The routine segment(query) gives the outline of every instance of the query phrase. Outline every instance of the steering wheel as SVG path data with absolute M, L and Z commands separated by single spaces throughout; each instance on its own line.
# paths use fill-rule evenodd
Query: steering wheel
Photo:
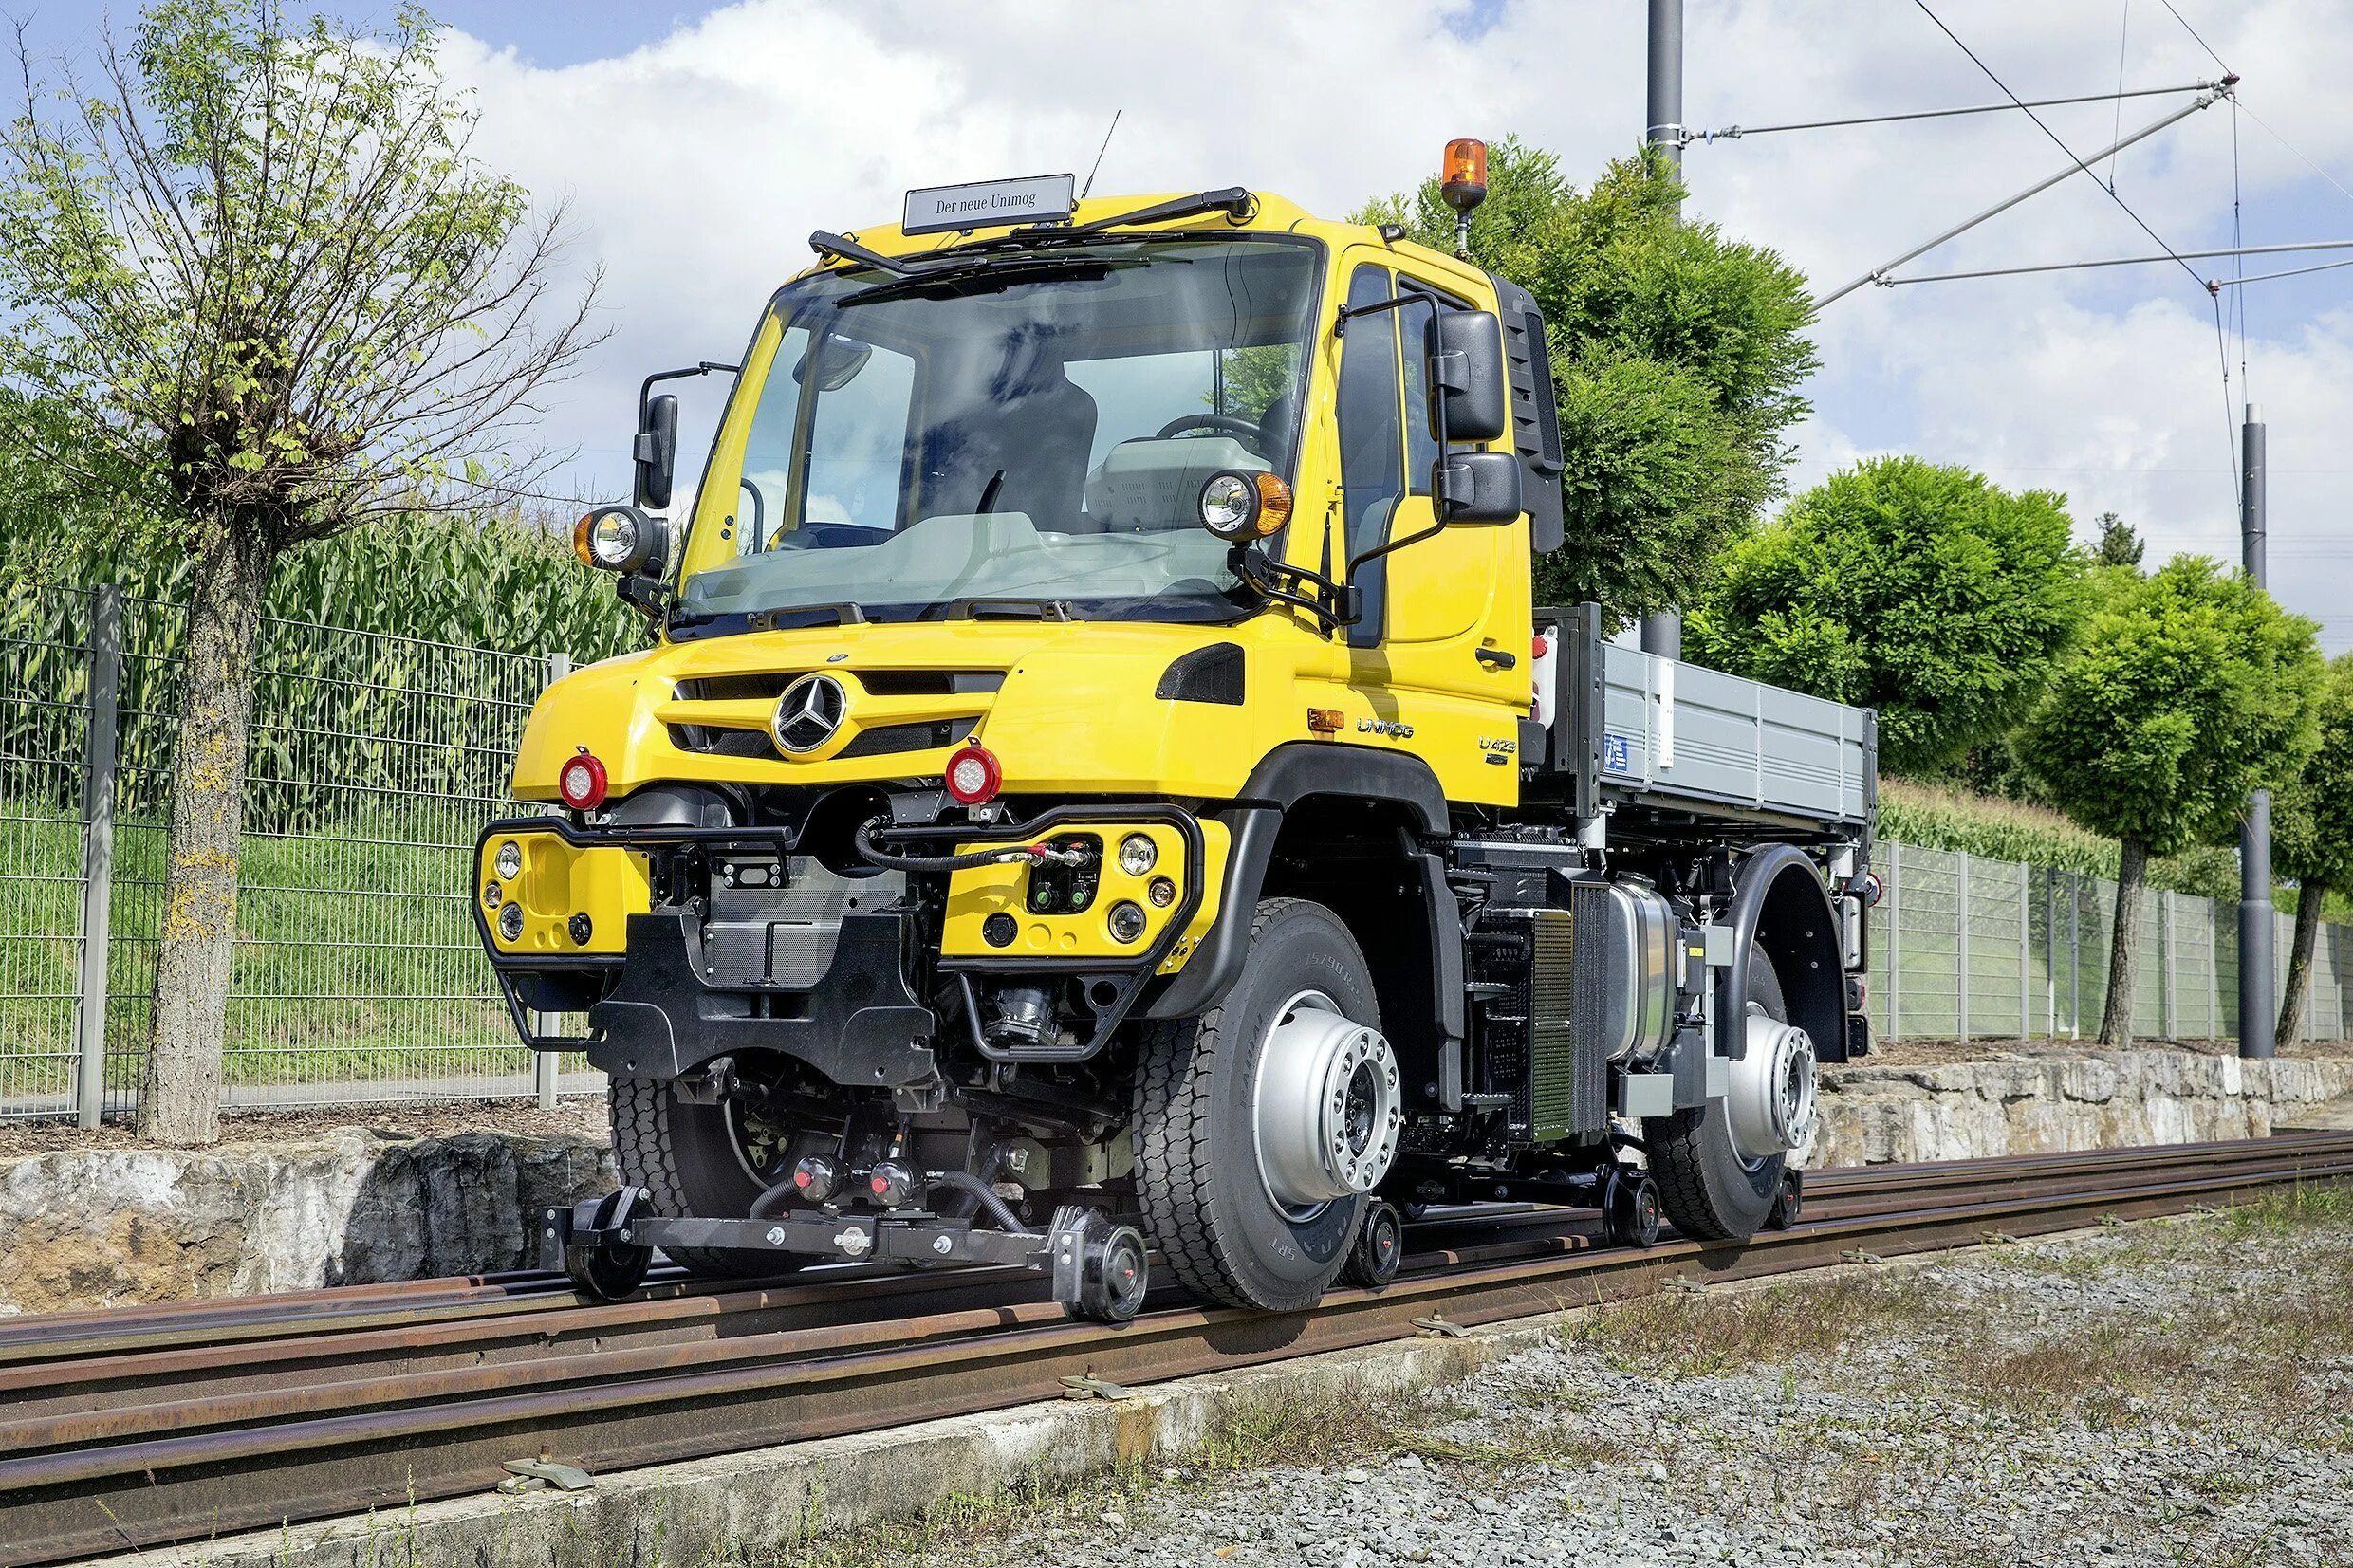
M 1179 416 L 1162 426 L 1156 434 L 1157 439 L 1167 439 L 1190 431 L 1210 431 L 1231 434 L 1245 442 L 1254 453 L 1262 457 L 1266 455 L 1261 448 L 1260 429 L 1257 421 L 1235 415 L 1211 413 Z

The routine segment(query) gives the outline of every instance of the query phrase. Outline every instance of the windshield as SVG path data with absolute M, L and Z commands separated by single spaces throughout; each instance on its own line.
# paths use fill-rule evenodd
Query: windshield
M 776 346 L 763 381 L 737 393 L 757 397 L 736 471 L 714 460 L 713 482 L 738 481 L 732 514 L 705 504 L 699 526 L 719 529 L 726 546 L 696 539 L 681 591 L 679 620 L 851 606 L 872 620 L 1019 611 L 1168 621 L 1231 618 L 1248 600 L 1226 564 L 1228 546 L 1197 526 L 1200 485 L 1217 470 L 1270 470 L 1290 480 L 1318 269 L 1316 250 L 1303 242 L 1122 241 L 991 258 L 943 275 L 894 280 L 868 269 L 811 276 L 780 294 Z

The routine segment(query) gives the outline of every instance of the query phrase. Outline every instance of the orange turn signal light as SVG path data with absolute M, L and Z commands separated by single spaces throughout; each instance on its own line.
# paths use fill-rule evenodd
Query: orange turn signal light
M 585 565 L 595 567 L 600 564 L 595 558 L 591 546 L 591 531 L 594 520 L 594 513 L 587 513 L 583 515 L 576 523 L 572 531 L 572 546 L 578 559 Z

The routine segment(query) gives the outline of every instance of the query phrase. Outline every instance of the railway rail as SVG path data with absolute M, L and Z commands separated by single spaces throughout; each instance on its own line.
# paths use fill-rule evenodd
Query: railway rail
M 1140 1384 L 1407 1337 L 1439 1322 L 1466 1327 L 1645 1293 L 1675 1278 L 1733 1280 L 2228 1203 L 2288 1182 L 2353 1178 L 2353 1133 L 2308 1133 L 2236 1142 L 1815 1172 L 1799 1224 L 1737 1245 L 1668 1241 L 1647 1251 L 1601 1246 L 1590 1212 L 1516 1205 L 1429 1215 L 1411 1226 L 1402 1274 L 1384 1291 L 1335 1290 L 1312 1312 L 1261 1315 L 1156 1296 L 1133 1323 L 1113 1327 L 1068 1320 L 1034 1274 L 1006 1269 L 912 1274 L 840 1268 L 749 1285 L 658 1272 L 629 1301 L 593 1304 L 553 1274 L 514 1273 L 28 1318 L 0 1324 L 0 1564 L 28 1567 L 482 1491 L 506 1479 L 508 1461 L 551 1458 L 599 1473 L 1054 1398 L 1072 1375 Z

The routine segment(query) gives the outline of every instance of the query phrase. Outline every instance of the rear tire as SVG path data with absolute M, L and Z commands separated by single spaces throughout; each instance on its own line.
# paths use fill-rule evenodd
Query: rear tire
M 764 1190 L 740 1160 L 725 1104 L 698 1105 L 682 1098 L 675 1081 L 617 1077 L 610 1080 L 609 1097 L 615 1159 L 623 1183 L 646 1189 L 654 1213 L 674 1217 L 729 1218 L 748 1216 L 752 1202 Z M 664 1249 L 673 1260 L 695 1274 L 732 1278 L 771 1277 L 797 1268 L 801 1260 L 770 1254 L 707 1248 Z
M 1720 1098 L 1644 1121 L 1644 1137 L 1660 1209 L 1680 1234 L 1694 1240 L 1749 1240 L 1764 1227 L 1782 1197 L 1788 1154 L 1776 1154 L 1751 1164 L 1741 1156 L 1732 1144 L 1728 1105 Z M 1747 999 L 1773 1019 L 1787 1022 L 1788 1013 L 1777 973 L 1762 948 L 1751 945 Z
M 1256 906 L 1243 972 L 1222 1003 L 1196 1018 L 1153 1024 L 1143 1040 L 1134 1093 L 1138 1193 L 1148 1231 L 1174 1278 L 1198 1296 L 1237 1307 L 1295 1312 L 1314 1305 L 1342 1270 L 1368 1201 L 1361 1194 L 1294 1210 L 1278 1204 L 1261 1169 L 1254 1117 L 1262 1056 L 1279 1016 L 1304 992 L 1321 992 L 1351 1022 L 1371 1024 L 1380 1015 L 1368 968 L 1354 939 L 1334 913 L 1312 902 L 1277 898 Z

